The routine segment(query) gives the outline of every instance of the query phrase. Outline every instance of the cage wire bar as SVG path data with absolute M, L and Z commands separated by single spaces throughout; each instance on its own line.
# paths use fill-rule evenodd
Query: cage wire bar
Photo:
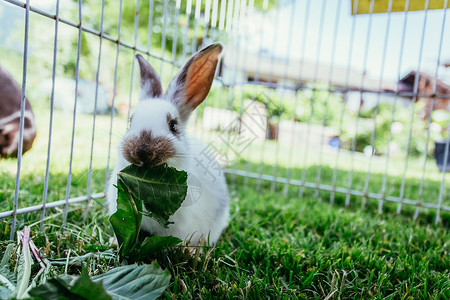
M 74 151 L 75 133 L 76 123 L 76 119 L 78 96 L 79 70 L 81 49 L 82 33 L 81 27 L 82 21 L 82 9 L 81 0 L 78 0 L 78 11 L 79 27 L 77 41 L 77 57 L 76 61 L 75 82 L 75 88 L 74 95 L 75 99 L 74 104 L 72 124 L 71 143 L 70 156 L 69 169 L 67 181 L 66 186 L 66 192 L 64 209 L 63 226 L 66 224 L 67 219 L 69 202 L 71 185 L 72 179 L 72 166 Z
M 307 26 L 309 21 L 310 9 L 310 5 L 311 1 L 309 0 L 306 2 L 306 6 L 304 18 L 303 29 L 302 33 L 303 37 L 301 43 L 301 51 L 302 55 L 301 60 L 304 61 L 305 59 L 305 51 L 307 42 L 306 41 Z M 292 124 L 292 130 L 290 147 L 289 160 L 289 165 L 286 172 L 286 177 L 290 182 L 291 176 L 291 169 L 290 164 L 291 166 L 293 162 L 293 158 L 294 150 L 293 152 L 294 144 L 294 124 Z M 303 74 L 303 65 L 301 65 L 299 69 L 297 83 L 296 81 L 297 86 L 301 84 L 300 80 Z M 287 195 L 288 193 L 289 183 L 286 183 L 284 187 L 284 194 Z M 299 105 L 298 104 L 298 97 L 296 97 L 295 102 L 295 106 Z
M 0 218 L 12 217 L 10 238 L 13 239 L 16 229 L 17 215 L 40 211 L 40 227 L 43 228 L 47 209 L 64 205 L 63 225 L 66 224 L 70 205 L 86 202 L 85 211 L 89 209 L 89 200 L 104 198 L 104 191 L 91 191 L 97 106 L 101 68 L 103 40 L 116 45 L 114 65 L 112 108 L 115 104 L 118 85 L 119 54 L 121 49 L 132 50 L 133 55 L 141 53 L 160 62 L 160 77 L 167 71 L 172 74 L 189 55 L 213 41 L 222 41 L 225 45 L 241 50 L 241 38 L 250 34 L 245 23 L 256 6 L 254 0 L 202 0 L 187 0 L 185 25 L 180 25 L 181 0 L 173 1 L 163 0 L 163 24 L 154 24 L 155 0 L 149 0 L 149 17 L 147 21 L 147 47 L 140 47 L 138 31 L 141 0 L 135 0 L 134 28 L 132 42 L 126 41 L 121 33 L 123 13 L 123 0 L 118 2 L 117 36 L 113 36 L 103 30 L 105 1 L 102 0 L 99 30 L 83 24 L 82 0 L 78 0 L 78 21 L 60 17 L 60 0 L 56 0 L 55 13 L 30 5 L 30 0 L 2 0 L 25 10 L 23 54 L 22 91 L 20 121 L 20 135 L 14 196 L 12 210 L 0 212 Z M 330 67 L 326 88 L 319 84 L 319 67 L 323 40 L 327 1 L 323 0 L 317 42 L 317 53 L 312 83 L 306 84 L 302 79 L 305 72 L 303 63 L 298 67 L 295 85 L 286 84 L 295 41 L 289 39 L 285 53 L 287 60 L 281 82 L 274 81 L 275 65 L 271 65 L 267 80 L 262 80 L 260 64 L 256 68 L 252 82 L 248 81 L 242 85 L 295 91 L 294 107 L 299 105 L 299 91 L 311 90 L 308 118 L 306 124 L 306 134 L 301 139 L 307 146 L 312 133 L 312 119 L 317 92 L 328 92 L 321 129 L 319 157 L 314 180 L 310 181 L 306 177 L 309 148 L 304 149 L 301 174 L 296 178 L 293 173 L 293 162 L 295 150 L 294 133 L 295 123 L 291 124 L 292 131 L 287 154 L 287 165 L 284 177 L 280 173 L 280 150 L 288 145 L 275 142 L 275 158 L 271 172 L 264 171 L 269 142 L 264 138 L 257 152 L 259 156 L 256 172 L 251 170 L 249 159 L 242 168 L 237 159 L 224 169 L 234 183 L 236 176 L 242 176 L 247 185 L 252 178 L 256 185 L 256 190 L 261 191 L 263 181 L 270 182 L 270 191 L 275 192 L 277 184 L 281 184 L 283 193 L 287 195 L 290 187 L 298 187 L 298 196 L 303 197 L 306 189 L 314 191 L 314 197 L 319 197 L 319 191 L 329 192 L 330 204 L 335 204 L 336 192 L 345 196 L 345 207 L 350 206 L 351 196 L 361 197 L 361 207 L 365 209 L 368 199 L 378 201 L 378 211 L 382 213 L 384 201 L 397 203 L 397 214 L 401 213 L 403 205 L 415 207 L 414 219 L 418 219 L 420 207 L 436 211 L 435 223 L 439 222 L 442 211 L 450 212 L 450 206 L 443 201 L 446 196 L 446 172 L 442 172 L 437 204 L 423 198 L 424 185 L 427 166 L 428 148 L 424 155 L 417 199 L 410 199 L 405 196 L 405 190 L 412 134 L 416 113 L 414 104 L 418 98 L 431 98 L 431 110 L 427 119 L 426 144 L 430 141 L 431 114 L 437 98 L 450 99 L 450 95 L 439 93 L 437 86 L 438 71 L 441 61 L 448 1 L 445 1 L 438 53 L 431 95 L 419 91 L 419 76 L 415 76 L 412 92 L 401 91 L 398 83 L 394 91 L 382 91 L 382 84 L 388 50 L 393 0 L 389 0 L 383 50 L 381 58 L 378 91 L 366 87 L 366 76 L 362 77 L 358 89 L 350 85 L 351 62 L 354 53 L 358 0 L 354 1 L 344 87 L 333 86 L 332 81 L 336 57 L 337 36 L 341 30 L 342 3 L 346 0 L 339 0 L 334 18 L 334 32 L 330 57 Z M 322 182 L 325 127 L 329 111 L 328 100 L 334 95 L 342 95 L 342 103 L 338 110 L 338 135 L 343 133 L 343 122 L 348 109 L 345 102 L 351 92 L 357 92 L 361 97 L 366 94 L 376 95 L 376 102 L 369 145 L 374 149 L 379 105 L 381 97 L 386 95 L 394 98 L 389 128 L 394 124 L 399 98 L 410 98 L 410 117 L 408 127 L 408 139 L 401 184 L 398 197 L 386 193 L 391 155 L 389 146 L 386 151 L 384 169 L 380 191 L 374 192 L 369 190 L 372 172 L 373 154 L 368 159 L 364 183 L 361 190 L 353 187 L 353 181 L 359 118 L 362 108 L 359 104 L 354 125 L 355 129 L 351 147 L 347 186 L 339 186 L 337 180 L 342 151 L 337 151 L 332 169 L 332 178 L 329 184 Z M 24 121 L 25 96 L 27 87 L 27 73 L 29 26 L 30 12 L 54 21 L 54 32 L 47 156 L 42 200 L 42 204 L 19 208 Z M 70 152 L 65 199 L 48 202 L 49 179 L 54 115 L 55 83 L 58 43 L 61 25 L 77 29 L 77 53 L 75 71 L 75 83 Z M 90 155 L 86 194 L 71 198 L 72 172 L 77 114 L 77 106 L 80 75 L 80 56 L 83 33 L 99 39 L 97 60 L 94 109 L 92 120 Z M 235 77 L 232 82 L 225 82 L 218 69 L 216 79 L 222 86 L 210 101 L 226 105 L 229 98 L 240 98 L 239 113 L 242 117 L 245 108 L 243 95 L 239 95 L 239 83 Z M 310 18 L 311 0 L 305 0 L 302 34 L 297 47 L 300 51 L 300 61 L 305 62 L 305 50 L 308 46 L 307 37 Z M 371 40 L 374 0 L 370 0 L 366 40 L 363 52 L 363 72 L 367 70 Z M 416 72 L 420 74 L 426 33 L 429 0 L 426 0 Z M 105 180 L 106 189 L 110 168 L 114 114 L 113 108 L 110 113 Z M 154 25 L 162 25 L 161 54 L 157 54 L 152 48 Z M 403 56 L 408 21 L 409 1 L 406 0 L 399 55 Z M 133 58 L 129 83 L 127 119 L 130 120 L 133 94 L 135 62 Z M 169 11 L 174 8 L 172 48 L 166 58 Z M 299 17 L 293 9 L 289 15 L 290 30 L 288 35 L 291 39 L 300 30 L 295 28 L 295 19 Z M 248 58 L 249 53 L 241 51 L 236 55 L 237 63 L 232 67 L 237 71 Z M 263 0 L 259 17 L 263 22 L 264 14 L 269 14 L 269 0 Z M 279 31 L 280 9 L 275 11 L 275 29 Z M 179 35 L 182 41 L 181 56 L 177 58 L 177 40 Z M 274 34 L 271 52 L 275 53 L 279 36 Z M 448 160 L 450 142 L 446 142 L 444 162 Z M 197 135 L 208 138 L 204 130 L 197 128 Z M 400 81 L 402 63 L 400 59 L 397 76 Z M 264 37 L 264 30 L 260 30 L 259 39 L 262 44 Z M 233 139 L 232 131 L 227 131 L 228 142 Z M 291 0 L 283 2 L 298 5 L 300 1 Z M 388 144 L 393 139 L 390 129 L 387 138 Z M 250 155 L 250 148 L 244 150 L 243 155 Z M 203 37 L 199 46 L 197 39 L 198 34 Z M 255 101 L 258 95 L 253 94 L 250 100 Z M 194 37 L 190 38 L 188 32 L 191 28 Z M 269 100 L 265 99 L 265 107 L 269 105 Z M 281 117 L 280 109 L 277 117 Z M 294 119 L 294 111 L 290 117 Z M 227 148 L 227 156 L 231 150 Z M 216 117 L 213 113 L 210 118 Z
M 13 210 L 13 218 L 11 227 L 11 231 L 10 240 L 14 240 L 15 229 L 17 218 L 16 214 L 17 212 L 20 178 L 20 174 L 22 158 L 23 144 L 24 117 L 25 103 L 26 79 L 27 72 L 28 44 L 29 20 L 29 11 L 30 13 L 29 4 L 29 0 L 27 0 L 26 4 L 25 21 L 24 46 L 23 65 L 22 87 L 20 119 L 20 128 L 19 139 L 17 163 L 17 172 L 16 176 L 14 197 Z
M 320 19 L 319 36 L 317 40 L 317 48 L 318 54 L 316 60 L 316 65 L 313 77 L 314 77 L 313 82 L 316 83 L 318 79 L 318 66 L 320 58 L 321 48 L 322 43 L 323 39 L 323 26 L 325 18 L 325 11 L 326 5 L 324 1 L 322 4 Z M 305 138 L 305 145 L 309 144 L 311 128 L 311 124 L 313 112 L 313 106 L 315 98 L 315 86 L 312 89 L 313 94 L 311 98 L 309 103 L 310 105 L 310 109 L 307 124 L 307 130 Z M 304 154 L 303 159 L 303 165 L 307 164 L 309 148 L 307 147 Z M 302 178 L 303 186 L 306 181 L 306 168 L 303 168 L 302 173 Z M 301 187 L 299 193 L 299 197 L 303 197 L 304 190 L 304 186 Z
M 58 22 L 59 14 L 59 5 L 61 1 L 57 0 L 56 6 L 55 33 L 54 42 L 53 57 L 53 61 L 52 66 L 53 64 L 52 75 L 52 84 L 50 100 L 50 110 L 49 133 L 49 140 L 47 149 L 47 153 L 46 170 L 45 175 L 43 196 L 41 217 L 40 228 L 43 231 L 44 224 L 43 220 L 45 217 L 46 203 L 48 192 L 48 186 L 50 166 L 51 144 L 52 133 L 53 125 L 53 120 L 54 98 L 55 86 L 56 66 L 58 34 L 58 28 L 59 20 Z
M 438 223 L 440 216 L 439 212 L 441 209 L 448 210 L 449 206 L 442 207 L 445 179 L 445 171 L 442 175 L 441 185 L 438 204 L 427 203 L 410 199 L 406 199 L 404 195 L 406 172 L 407 171 L 412 128 L 414 117 L 414 106 L 411 104 L 411 116 L 409 128 L 407 154 L 405 158 L 405 166 L 402 177 L 402 181 L 399 197 L 386 196 L 385 193 L 388 171 L 389 161 L 390 156 L 388 151 L 385 171 L 383 177 L 383 184 L 381 193 L 368 192 L 371 171 L 370 168 L 372 157 L 371 155 L 363 192 L 352 189 L 353 159 L 355 151 L 355 145 L 357 132 L 355 132 L 352 145 L 352 165 L 347 188 L 342 188 L 336 187 L 336 173 L 339 157 L 339 151 L 338 153 L 333 174 L 333 182 L 332 186 L 320 184 L 320 173 L 318 172 L 316 184 L 305 181 L 305 169 L 303 169 L 301 181 L 296 180 L 290 181 L 288 176 L 280 179 L 276 177 L 276 168 L 278 161 L 275 163 L 273 175 L 262 174 L 262 166 L 257 173 L 243 172 L 234 168 L 226 170 L 229 173 L 254 178 L 258 180 L 257 187 L 259 190 L 261 180 L 271 181 L 271 189 L 273 192 L 275 182 L 300 186 L 299 196 L 303 196 L 303 187 L 315 188 L 317 197 L 318 189 L 324 190 L 332 192 L 330 202 L 334 203 L 334 192 L 345 193 L 346 197 L 345 205 L 348 206 L 350 202 L 350 195 L 358 196 L 363 198 L 362 206 L 364 207 L 367 198 L 371 198 L 379 201 L 379 211 L 382 212 L 383 201 L 388 201 L 398 203 L 397 213 L 400 213 L 402 204 L 416 205 L 416 211 L 413 218 L 416 219 L 420 207 L 436 208 L 437 212 L 435 222 Z M 361 94 L 366 93 L 376 93 L 379 99 L 381 94 L 390 94 L 387 92 L 366 90 L 364 87 L 364 77 L 362 81 L 360 89 L 353 89 L 348 86 L 350 67 L 350 63 L 352 55 L 355 26 L 356 20 L 354 19 L 352 23 L 352 28 L 350 42 L 350 49 L 348 59 L 348 64 L 346 86 L 341 91 L 337 88 L 330 88 L 329 92 L 340 92 L 344 95 L 350 91 L 359 91 Z M 430 95 L 424 95 L 419 93 L 417 89 L 418 85 L 418 77 L 416 77 L 414 84 L 414 92 L 406 94 L 397 90 L 392 93 L 395 95 L 395 104 L 400 96 L 405 96 L 414 97 L 413 103 L 417 98 L 425 96 L 430 97 Z M 373 7 L 374 1 L 372 0 L 369 17 L 369 27 L 367 31 L 369 37 L 371 30 L 370 25 L 373 12 Z M 367 64 L 370 38 L 366 42 L 364 64 Z M 402 54 L 406 27 L 406 17 L 403 28 L 402 41 L 400 54 Z M 421 50 L 423 47 L 426 22 L 425 18 L 422 35 L 421 43 Z M 446 0 L 444 7 L 444 19 L 441 31 L 443 33 L 447 4 Z M 392 8 L 392 0 L 389 2 L 388 17 L 390 21 L 390 12 Z M 375 128 L 371 136 L 371 144 L 373 148 L 374 142 Z M 416 72 L 420 72 L 420 62 L 422 54 L 422 49 L 419 56 L 419 65 Z M 340 131 L 342 129 L 342 120 L 344 116 L 345 108 L 342 110 Z M 263 83 L 263 85 L 275 88 L 280 85 L 274 85 Z M 394 120 L 395 111 L 393 111 L 391 119 L 391 127 Z M 405 16 L 409 15 L 407 9 L 409 1 L 407 1 L 405 12 Z M 261 155 L 260 167 L 264 163 L 263 155 Z M 358 1 L 355 1 L 354 13 L 356 14 L 356 10 Z M 424 9 L 428 13 L 428 0 Z M 361 107 L 359 107 L 356 121 L 357 123 Z M 432 98 L 441 97 L 433 93 Z M 380 85 L 384 76 L 380 75 Z M 261 151 L 264 154 L 264 142 Z M 422 177 L 424 179 L 425 169 L 424 167 Z M 375 118 L 377 113 L 378 106 L 376 106 Z M 308 129 L 306 136 L 308 140 L 309 133 Z M 305 24 L 307 24 L 307 17 L 305 17 Z M 313 97 L 310 103 L 312 108 Z M 318 166 L 320 171 L 321 166 L 321 162 Z M 385 50 L 383 56 L 387 56 Z M 388 138 L 391 139 L 391 131 Z M 423 163 L 426 164 L 426 156 Z M 386 32 L 390 31 L 388 26 Z M 387 44 L 388 36 L 385 39 Z M 426 133 L 429 135 L 429 128 Z M 448 152 L 448 145 L 445 152 Z M 441 34 L 441 44 L 443 39 Z M 399 77 L 401 64 L 399 67 Z M 447 99 L 449 95 L 443 97 Z M 444 161 L 449 156 L 445 156 Z M 436 85 L 436 79 L 433 84 Z M 310 124 L 310 120 L 308 120 L 308 125 Z M 321 37 L 318 40 L 320 43 Z M 382 61 L 386 60 L 383 57 Z M 254 76 L 257 78 L 258 74 Z M 438 63 L 436 71 L 439 65 Z
M 351 167 L 348 178 L 348 190 L 346 194 L 345 202 L 345 206 L 348 207 L 350 203 L 350 190 L 352 186 L 353 181 L 354 163 L 354 159 L 356 148 L 357 137 L 361 111 L 362 105 L 359 105 L 358 108 L 354 126 L 356 129 L 352 140 Z M 366 72 L 369 54 L 370 38 L 367 37 L 364 51 L 363 68 L 363 72 Z M 369 37 L 371 29 L 373 17 L 373 10 L 374 0 L 371 0 L 370 4 L 369 13 L 369 19 L 367 29 L 367 36 Z M 358 0 L 355 0 L 353 8 L 353 13 L 356 14 L 358 6 Z M 365 78 L 364 75 L 361 79 L 360 86 L 363 90 L 365 83 Z M 354 25 L 356 22 L 356 18 L 353 19 Z M 350 59 L 348 65 L 350 68 Z M 360 96 L 362 97 L 362 92 L 360 92 Z
M 382 90 L 382 85 L 383 75 L 385 67 L 387 52 L 387 47 L 389 39 L 389 35 L 391 23 L 391 17 L 393 0 L 389 0 L 387 14 L 388 14 L 385 35 L 383 51 L 381 62 L 380 71 L 379 83 L 378 90 Z M 374 114 L 374 122 L 373 130 L 371 136 L 371 146 L 374 147 L 375 141 L 376 125 L 376 121 L 378 114 L 378 109 L 381 99 L 380 94 L 377 94 L 376 104 Z M 368 191 L 370 178 L 373 156 L 370 156 L 369 163 L 364 186 L 364 191 L 365 195 Z M 367 197 L 363 197 L 361 207 L 365 208 L 367 200 Z M 395 115 L 391 115 L 391 122 Z M 371 8 L 373 11 L 373 6 Z

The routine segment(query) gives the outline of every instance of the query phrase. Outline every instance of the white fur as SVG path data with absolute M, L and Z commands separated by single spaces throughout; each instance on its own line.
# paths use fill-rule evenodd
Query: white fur
M 215 244 L 228 223 L 229 213 L 229 196 L 224 176 L 221 168 L 211 168 L 210 164 L 205 163 L 206 158 L 202 157 L 206 147 L 198 140 L 185 134 L 185 122 L 180 124 L 180 134 L 177 138 L 171 133 L 167 125 L 167 112 L 174 117 L 179 117 L 178 109 L 169 100 L 155 99 L 147 99 L 139 102 L 135 109 L 130 128 L 124 137 L 138 135 L 143 130 L 151 130 L 154 137 L 167 137 L 172 141 L 176 155 L 167 161 L 168 165 L 187 172 L 188 176 L 188 194 L 181 207 L 168 220 L 174 223 L 167 228 L 163 227 L 151 218 L 143 216 L 141 228 L 151 234 L 162 236 L 173 235 L 192 245 L 197 245 L 202 238 L 210 244 Z M 108 211 L 111 216 L 116 210 L 117 190 L 114 186 L 117 181 L 117 173 L 130 164 L 123 156 L 119 145 L 118 161 L 111 176 L 107 195 Z

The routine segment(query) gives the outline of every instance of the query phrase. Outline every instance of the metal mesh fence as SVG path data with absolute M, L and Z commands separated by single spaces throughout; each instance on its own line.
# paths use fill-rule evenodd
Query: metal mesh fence
M 50 208 L 64 207 L 52 213 L 61 214 L 65 223 L 72 204 L 86 201 L 85 210 L 89 209 L 90 201 L 103 198 L 117 145 L 126 129 L 133 105 L 138 101 L 139 82 L 134 57 L 137 53 L 145 54 L 166 84 L 189 56 L 210 43 L 221 41 L 225 49 L 210 96 L 191 119 L 189 130 L 209 144 L 226 170 L 230 183 L 239 180 L 256 188 L 293 195 L 321 197 L 346 206 L 359 205 L 363 208 L 372 205 L 381 213 L 389 202 L 397 214 L 409 211 L 416 220 L 423 210 L 437 222 L 448 217 L 450 202 L 446 172 L 449 155 L 449 100 L 450 26 L 446 19 L 448 0 L 436 6 L 428 1 L 407 2 L 402 6 L 393 0 L 377 3 L 373 1 L 291 1 L 215 0 L 181 1 L 155 0 L 130 2 L 44 1 L 3 0 L 0 4 L 3 23 L 0 30 L 3 47 L 1 62 L 22 84 L 18 158 L 1 161 L 4 181 L 15 179 L 14 185 L 4 184 L 0 217 L 11 223 L 11 239 L 14 235 L 18 216 L 38 212 L 42 227 Z M 33 149 L 22 157 L 25 95 L 29 98 L 36 115 L 38 135 Z M 436 165 L 433 150 L 443 144 L 441 173 Z

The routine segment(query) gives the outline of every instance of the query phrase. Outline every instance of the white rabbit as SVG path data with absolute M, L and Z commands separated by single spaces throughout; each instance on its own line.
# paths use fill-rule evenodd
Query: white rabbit
M 171 235 L 180 238 L 187 244 L 196 245 L 205 241 L 211 245 L 215 244 L 228 223 L 229 213 L 229 196 L 223 172 L 211 154 L 201 142 L 186 134 L 186 125 L 191 112 L 204 101 L 209 92 L 222 48 L 221 44 L 214 44 L 194 54 L 174 78 L 169 85 L 167 92 L 163 94 L 160 80 L 154 69 L 150 65 L 140 54 L 135 57 L 139 60 L 141 79 L 141 99 L 135 108 L 130 127 L 118 148 L 118 161 L 112 174 L 107 193 L 108 210 L 110 215 L 116 211 L 117 190 L 114 186 L 117 181 L 117 173 L 125 167 L 131 164 L 145 167 L 158 165 L 165 163 L 180 170 L 185 170 L 188 175 L 188 193 L 180 208 L 168 220 L 174 223 L 165 228 L 151 218 L 143 216 L 141 227 L 143 231 L 161 236 Z

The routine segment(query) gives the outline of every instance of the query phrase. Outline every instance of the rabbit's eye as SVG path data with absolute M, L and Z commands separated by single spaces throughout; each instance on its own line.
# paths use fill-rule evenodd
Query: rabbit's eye
M 170 119 L 168 126 L 169 124 L 169 128 L 171 132 L 175 134 L 176 133 L 178 132 L 178 123 L 176 119 L 172 119 L 171 121 Z

